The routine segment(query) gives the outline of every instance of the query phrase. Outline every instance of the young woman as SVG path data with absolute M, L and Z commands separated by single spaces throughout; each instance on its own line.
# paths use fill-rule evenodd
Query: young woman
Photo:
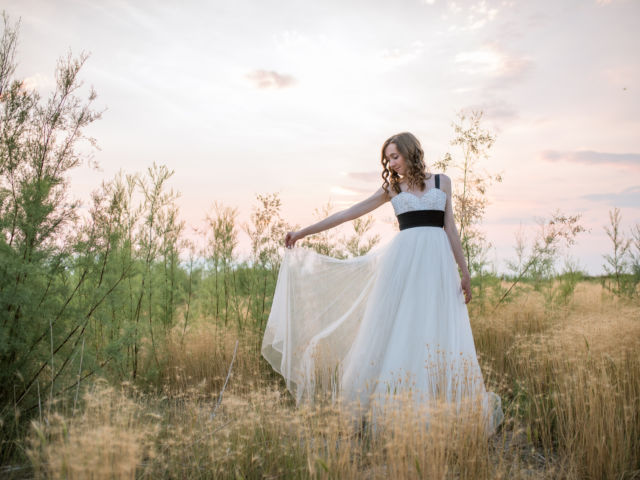
M 459 406 L 466 400 L 480 401 L 486 415 L 487 430 L 492 433 L 503 419 L 500 398 L 492 392 L 487 392 L 478 363 L 466 305 L 471 299 L 470 278 L 452 212 L 450 178 L 443 174 L 427 174 L 420 142 L 408 131 L 392 136 L 384 142 L 381 156 L 383 185 L 365 200 L 285 237 L 286 250 L 279 274 L 271 310 L 262 344 L 262 354 L 284 378 L 296 401 L 310 400 L 320 391 L 326 391 L 362 415 L 373 407 L 384 408 L 397 392 L 410 392 L 417 405 L 428 406 L 440 401 Z M 399 232 L 391 242 L 360 257 L 338 260 L 295 245 L 302 237 L 326 230 L 370 212 L 387 201 L 391 202 L 399 224 Z

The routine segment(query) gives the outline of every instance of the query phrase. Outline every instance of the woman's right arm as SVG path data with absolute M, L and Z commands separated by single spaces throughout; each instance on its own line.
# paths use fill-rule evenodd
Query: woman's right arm
M 377 208 L 390 199 L 389 195 L 380 187 L 376 192 L 366 199 L 353 205 L 347 209 L 337 212 L 318 222 L 296 232 L 288 232 L 285 238 L 285 246 L 290 248 L 299 240 L 309 235 L 324 231 L 339 225 L 347 221 L 353 220 Z

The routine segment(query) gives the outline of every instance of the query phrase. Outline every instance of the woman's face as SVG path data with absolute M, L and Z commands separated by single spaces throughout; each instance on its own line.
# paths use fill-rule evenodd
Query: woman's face
M 407 168 L 404 157 L 400 154 L 395 144 L 391 143 L 385 148 L 385 156 L 389 162 L 389 168 L 393 170 L 399 174 L 397 175 L 404 176 Z

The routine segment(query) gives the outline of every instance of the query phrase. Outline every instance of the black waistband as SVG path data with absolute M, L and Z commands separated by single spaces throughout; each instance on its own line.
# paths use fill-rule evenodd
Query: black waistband
M 444 227 L 444 211 L 440 210 L 416 210 L 414 211 L 410 211 L 397 215 L 400 230 L 414 227 L 427 226 Z

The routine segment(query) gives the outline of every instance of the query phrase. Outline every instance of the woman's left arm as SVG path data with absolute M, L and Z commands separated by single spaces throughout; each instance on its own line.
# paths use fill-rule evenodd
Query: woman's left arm
M 446 201 L 444 221 L 444 228 L 449 240 L 454 257 L 460 269 L 462 275 L 461 282 L 461 286 L 465 296 L 465 303 L 468 303 L 471 299 L 470 275 L 463 251 L 458 231 L 454 220 L 452 206 L 452 187 L 450 178 L 444 174 L 440 174 L 441 188 L 446 194 Z

